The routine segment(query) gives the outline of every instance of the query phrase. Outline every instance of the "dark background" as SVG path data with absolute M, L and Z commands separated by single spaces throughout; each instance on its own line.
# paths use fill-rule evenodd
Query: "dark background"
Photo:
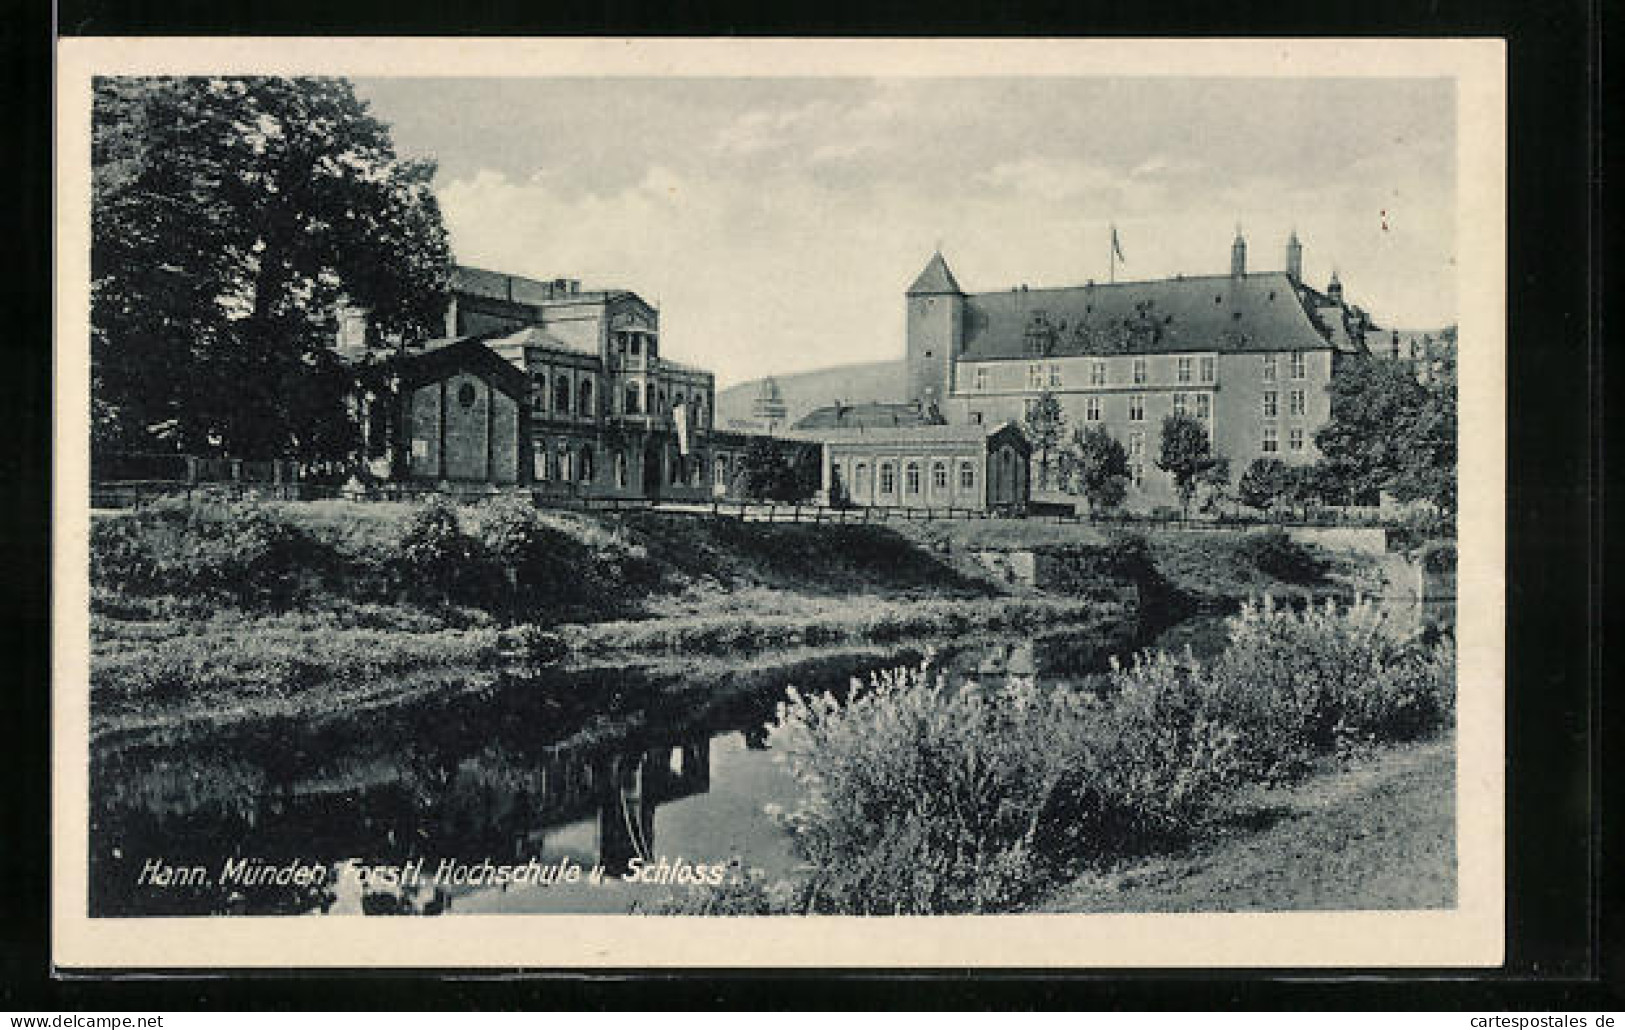
M 2 278 L 5 440 L 0 450 L 0 539 L 4 604 L 0 693 L 11 783 L 0 791 L 0 1008 L 14 1010 L 455 1007 L 1065 1007 L 1546 1008 L 1572 1011 L 1624 1008 L 1616 916 L 1603 908 L 1604 872 L 1619 867 L 1617 837 L 1603 836 L 1602 811 L 1619 798 L 1620 762 L 1599 746 L 1605 691 L 1618 660 L 1603 654 L 1604 631 L 1619 622 L 1601 570 L 1617 564 L 1618 542 L 1603 539 L 1604 405 L 1602 262 L 1618 220 L 1601 209 L 1602 119 L 1618 130 L 1617 102 L 1605 111 L 1601 59 L 1604 16 L 1618 13 L 1602 2 L 1485 2 L 1195 3 L 940 2 L 926 7 L 894 0 L 842 0 L 817 6 L 608 0 L 547 5 L 509 0 L 225 0 L 63 0 L 54 16 L 61 35 L 475 35 L 1500 36 L 1509 39 L 1508 626 L 1508 948 L 1501 971 L 1364 972 L 1358 976 L 1260 971 L 1089 975 L 1021 974 L 840 975 L 703 973 L 645 978 L 566 976 L 472 980 L 377 975 L 109 981 L 51 977 L 48 940 L 49 782 L 50 170 L 52 10 L 40 2 L 0 0 L 0 65 L 3 69 L 8 273 Z

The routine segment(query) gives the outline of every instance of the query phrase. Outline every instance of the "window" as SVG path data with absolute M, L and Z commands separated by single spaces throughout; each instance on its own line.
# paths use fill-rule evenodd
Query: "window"
M 1177 359 L 1176 373 L 1177 375 L 1177 381 L 1181 383 L 1189 383 L 1192 377 L 1193 365 L 1192 357 L 1182 356 Z
M 641 407 L 641 389 L 640 384 L 633 382 L 627 384 L 625 390 L 624 405 L 625 415 L 639 415 Z
M 971 424 L 978 425 L 983 424 L 983 413 L 979 411 L 973 411 L 969 413 L 969 420 Z
M 615 483 L 618 488 L 626 488 L 628 484 L 628 473 L 629 463 L 627 455 L 624 451 L 616 451 L 614 464 L 615 472 Z
M 869 466 L 865 462 L 860 462 L 855 465 L 853 488 L 854 495 L 858 497 L 867 497 L 869 493 Z
M 970 491 L 975 490 L 976 478 L 976 472 L 975 465 L 969 461 L 962 461 L 959 470 L 959 483 L 961 490 Z
M 715 458 L 713 477 L 714 485 L 726 488 L 728 481 L 728 458 L 724 455 L 720 455 Z
M 1289 432 L 1289 450 L 1293 452 L 1302 452 L 1304 448 L 1304 430 L 1301 428 L 1292 428 Z
M 882 495 L 892 495 L 895 490 L 895 468 L 890 462 L 879 465 L 879 490 Z
M 1129 420 L 1132 422 L 1143 422 L 1145 419 L 1144 400 L 1144 396 L 1140 394 L 1132 394 L 1129 399 Z
M 1096 360 L 1091 363 L 1090 383 L 1094 386 L 1103 386 L 1106 382 L 1106 363 L 1100 360 Z
M 1139 385 L 1144 384 L 1147 379 L 1147 367 L 1145 358 L 1134 358 L 1132 366 L 1132 380 L 1134 384 Z
M 1085 420 L 1091 422 L 1097 422 L 1101 420 L 1102 414 L 1102 405 L 1101 398 L 1093 396 L 1086 398 L 1085 407 Z
M 1196 395 L 1196 414 L 1198 418 L 1205 421 L 1210 419 L 1212 414 L 1212 394 L 1201 393 Z
M 1277 359 L 1275 355 L 1271 354 L 1263 356 L 1262 361 L 1262 378 L 1265 383 L 1271 383 L 1276 381 L 1277 375 Z
M 585 417 L 590 417 L 594 414 L 593 401 L 593 384 L 591 380 L 583 380 L 579 386 L 578 393 L 579 414 Z
M 555 377 L 553 410 L 566 417 L 572 411 L 572 405 L 571 388 L 569 378 L 564 375 L 559 375 Z
M 1300 380 L 1306 378 L 1306 367 L 1305 352 L 1299 351 L 1294 351 L 1291 355 L 1291 377 L 1295 380 Z
M 921 472 L 919 464 L 911 461 L 905 465 L 905 490 L 908 495 L 914 496 L 919 494 L 921 485 Z
M 698 456 L 687 459 L 688 481 L 689 486 L 696 488 L 702 486 L 703 466 L 703 460 Z
M 947 490 L 948 484 L 948 467 L 946 462 L 938 461 L 932 465 L 932 490 L 939 493 Z
M 546 409 L 547 393 L 545 373 L 537 373 L 532 376 L 531 402 L 536 410 L 541 411 Z
M 1263 431 L 1261 450 L 1264 453 L 1276 453 L 1278 450 L 1278 435 L 1276 427 L 1272 426 L 1264 426 Z
M 1029 388 L 1038 389 L 1043 387 L 1043 366 L 1038 363 L 1031 363 L 1028 367 L 1028 384 Z
M 1137 431 L 1129 434 L 1129 457 L 1136 461 L 1144 458 L 1146 438 L 1144 431 Z
M 1062 385 L 1062 378 L 1060 366 L 1057 364 L 1050 364 L 1048 370 L 1048 383 L 1051 388 L 1060 388 Z
M 1201 381 L 1205 383 L 1210 383 L 1215 380 L 1216 368 L 1216 362 L 1214 356 L 1203 356 L 1200 360 L 1200 369 Z
M 1144 482 L 1144 465 L 1140 463 L 1135 463 L 1130 466 L 1131 476 L 1133 484 L 1136 488 L 1143 488 Z
M 592 451 L 588 445 L 583 445 L 580 450 L 579 470 L 580 482 L 589 483 L 593 480 L 594 464 Z
M 1305 391 L 1300 389 L 1295 389 L 1289 392 L 1289 406 L 1290 414 L 1294 416 L 1301 416 L 1305 414 L 1306 410 L 1306 398 Z
M 978 367 L 975 371 L 974 384 L 974 389 L 978 391 L 985 391 L 987 388 L 987 368 Z
M 635 333 L 630 335 L 630 351 L 633 356 L 639 356 L 641 351 L 641 336 Z
M 1181 392 L 1176 392 L 1173 396 L 1173 411 L 1176 416 L 1182 416 L 1187 414 L 1187 404 L 1188 394 Z
M 573 456 L 564 444 L 560 444 L 560 450 L 558 455 L 557 474 L 559 481 L 568 482 L 574 479 L 574 469 Z
M 534 477 L 539 481 L 546 481 L 552 479 L 552 465 L 550 453 L 544 447 L 533 454 L 533 465 Z
M 1266 419 L 1275 419 L 1278 415 L 1278 392 L 1273 390 L 1263 392 L 1262 407 L 1262 417 Z
M 1037 398 L 1025 398 L 1023 407 L 1024 413 L 1024 418 L 1029 420 L 1032 418 L 1037 406 Z

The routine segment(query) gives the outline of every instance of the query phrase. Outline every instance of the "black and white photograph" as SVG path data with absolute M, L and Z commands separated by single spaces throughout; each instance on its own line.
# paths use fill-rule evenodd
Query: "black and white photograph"
M 58 481 L 56 689 L 60 957 L 104 966 L 186 964 L 924 965 L 1493 964 L 1501 948 L 1502 367 L 1500 47 L 1462 41 L 1005 42 L 575 41 L 310 43 L 80 40 L 65 48 L 58 172 L 78 201 L 59 210 L 58 446 L 78 459 Z

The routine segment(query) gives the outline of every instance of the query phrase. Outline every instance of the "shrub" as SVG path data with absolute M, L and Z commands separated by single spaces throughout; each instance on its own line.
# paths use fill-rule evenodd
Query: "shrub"
M 463 532 L 455 507 L 439 497 L 432 497 L 414 510 L 403 525 L 397 548 L 398 583 L 408 595 L 424 599 L 444 600 L 465 595 L 475 554 L 475 542 Z
M 1038 689 L 1031 680 L 1012 678 L 1003 688 L 950 687 L 944 677 L 923 666 L 877 674 L 866 687 L 856 683 L 844 703 L 829 694 L 808 697 L 792 691 L 770 729 L 770 740 L 806 791 L 801 806 L 784 817 L 799 853 L 813 866 L 812 887 L 815 910 L 860 914 L 920 914 L 1010 909 L 1048 882 L 1046 863 L 1034 850 L 1040 816 L 1078 749 L 1071 736 L 1086 727 L 1081 694 Z
M 1319 581 L 1325 573 L 1324 565 L 1308 548 L 1291 539 L 1287 533 L 1277 526 L 1245 535 L 1238 543 L 1237 552 L 1243 560 L 1265 574 L 1288 583 L 1307 584 Z
M 292 524 L 274 512 L 250 503 L 165 510 L 93 521 L 91 533 L 91 573 L 95 584 L 134 594 L 170 594 L 231 599 L 245 606 L 264 603 L 287 604 L 300 591 L 302 572 L 314 564 L 315 544 Z
M 1344 609 L 1332 602 L 1297 610 L 1276 607 L 1268 600 L 1247 604 L 1229 622 L 1230 645 L 1213 665 L 1212 674 L 1219 704 L 1240 738 L 1246 760 L 1255 773 L 1270 778 L 1300 773 L 1313 758 L 1354 742 L 1390 742 L 1416 739 L 1440 725 L 1448 717 L 1454 696 L 1453 651 L 1427 650 L 1400 640 L 1375 607 L 1363 599 Z

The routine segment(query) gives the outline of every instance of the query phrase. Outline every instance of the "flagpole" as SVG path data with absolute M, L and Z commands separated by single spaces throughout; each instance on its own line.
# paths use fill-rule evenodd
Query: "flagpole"
M 1117 246 L 1115 224 L 1110 227 L 1109 250 L 1109 282 L 1115 285 L 1115 262 Z

